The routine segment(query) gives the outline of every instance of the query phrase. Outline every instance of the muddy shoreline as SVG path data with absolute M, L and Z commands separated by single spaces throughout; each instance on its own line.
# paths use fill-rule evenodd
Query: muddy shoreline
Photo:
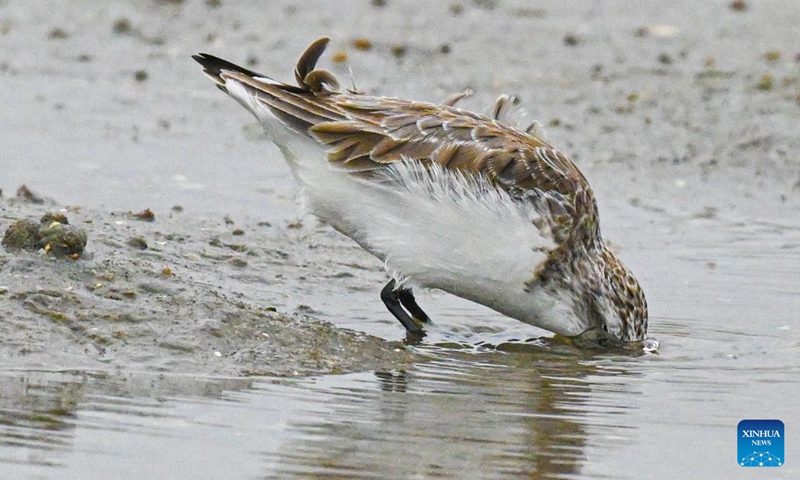
M 60 211 L 89 235 L 86 251 L 79 256 L 56 256 L 42 248 L 34 252 L 4 248 L 0 252 L 0 318 L 4 363 L 16 369 L 99 370 L 126 370 L 214 376 L 268 375 L 289 376 L 402 368 L 415 357 L 399 344 L 336 326 L 299 311 L 287 311 L 270 304 L 270 295 L 258 295 L 257 283 L 279 283 L 283 270 L 290 268 L 297 250 L 309 247 L 265 224 L 228 224 L 225 218 L 203 221 L 175 209 L 166 213 L 156 212 L 152 221 L 138 219 L 129 212 L 109 212 L 72 206 L 66 208 L 49 199 L 44 205 L 18 198 L 0 198 L 0 230 L 21 219 L 38 220 L 45 212 Z M 339 276 L 352 275 L 342 266 Z

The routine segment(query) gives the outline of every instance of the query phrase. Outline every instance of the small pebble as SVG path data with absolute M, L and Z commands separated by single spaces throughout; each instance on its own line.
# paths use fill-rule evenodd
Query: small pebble
M 399 44 L 395 44 L 390 47 L 390 50 L 393 56 L 399 59 L 405 56 L 407 52 L 407 48 L 405 45 Z
M 130 33 L 132 29 L 130 21 L 126 18 L 119 18 L 114 22 L 112 30 L 114 34 L 126 34 Z
M 148 245 L 145 239 L 141 237 L 133 237 L 128 240 L 127 244 L 132 247 L 141 250 L 148 250 Z
M 747 11 L 748 7 L 747 3 L 743 0 L 734 0 L 729 4 L 729 8 L 734 11 L 741 12 Z
M 580 39 L 577 35 L 571 34 L 566 34 L 564 38 L 564 43 L 568 46 L 576 46 L 579 42 L 580 44 Z
M 22 185 L 16 192 L 16 197 L 24 201 L 29 203 L 40 204 L 44 204 L 44 199 L 29 189 L 26 185 Z
M 64 214 L 57 212 L 48 212 L 43 215 L 40 219 L 40 224 L 47 225 L 51 224 L 55 222 L 66 225 L 70 223 L 67 218 Z
M 67 32 L 60 28 L 53 28 L 55 29 L 51 30 L 48 36 L 49 39 L 55 39 L 59 40 L 69 38 L 69 34 Z
M 354 48 L 358 50 L 365 51 L 371 50 L 373 46 L 371 41 L 364 37 L 359 37 L 354 39 L 352 43 Z
M 2 245 L 9 249 L 14 250 L 22 249 L 25 250 L 37 250 L 38 234 L 40 225 L 33 221 L 24 219 L 13 223 L 6 229 L 4 236 L 2 240 Z
M 233 258 L 229 260 L 229 263 L 233 266 L 237 268 L 243 268 L 247 266 L 248 262 L 242 259 L 238 258 Z
M 154 222 L 155 220 L 155 213 L 150 209 L 148 208 L 138 213 L 127 212 L 126 216 L 131 219 L 141 221 Z
M 73 226 L 55 221 L 49 224 L 41 226 L 38 232 L 38 245 L 42 247 L 46 253 L 61 257 L 69 256 L 74 259 L 79 258 L 85 247 L 87 242 L 87 233 L 83 230 Z
M 768 74 L 764 74 L 756 85 L 756 89 L 762 91 L 767 91 L 772 90 L 773 86 L 773 78 L 771 74 L 767 73 Z
M 660 53 L 657 58 L 658 61 L 663 64 L 668 65 L 673 63 L 673 60 L 671 56 L 665 53 Z

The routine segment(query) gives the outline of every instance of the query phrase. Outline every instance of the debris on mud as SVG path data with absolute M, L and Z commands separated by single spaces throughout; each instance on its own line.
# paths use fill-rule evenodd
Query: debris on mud
M 23 185 L 17 189 L 16 196 L 17 198 L 27 202 L 38 204 L 43 204 L 45 203 L 44 199 L 29 189 L 26 185 Z
M 10 225 L 6 231 L 2 241 L 2 245 L 9 249 L 37 250 L 39 224 L 30 220 L 20 220 Z
M 136 220 L 150 222 L 155 222 L 155 213 L 150 209 L 148 208 L 140 212 L 136 213 L 131 212 L 127 213 L 127 217 L 131 219 Z
M 47 253 L 57 257 L 80 256 L 84 251 L 88 237 L 85 231 L 69 224 L 66 216 L 60 213 L 51 212 L 44 215 L 38 223 L 28 219 L 24 219 L 13 223 L 7 228 L 1 244 L 9 250 L 20 250 L 35 251 L 42 249 Z
M 113 32 L 118 35 L 130 34 L 132 31 L 132 26 L 130 20 L 123 17 L 116 20 L 115 21 L 112 28 Z
M 372 49 L 373 45 L 369 39 L 365 37 L 356 37 L 352 42 L 353 47 L 357 50 L 363 51 L 367 51 Z
M 127 244 L 132 247 L 141 250 L 148 250 L 148 245 L 145 239 L 141 237 L 133 237 L 128 240 Z
M 729 8 L 734 11 L 740 12 L 744 12 L 748 10 L 748 4 L 743 0 L 734 0 L 729 4 Z

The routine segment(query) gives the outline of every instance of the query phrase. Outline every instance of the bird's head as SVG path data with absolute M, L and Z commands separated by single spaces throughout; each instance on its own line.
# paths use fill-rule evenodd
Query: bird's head
M 646 339 L 648 324 L 648 310 L 644 293 L 637 280 L 628 268 L 607 247 L 603 246 L 597 252 L 591 274 L 584 277 L 586 282 L 584 296 L 590 327 L 598 330 L 595 335 L 608 337 L 624 342 L 638 342 Z

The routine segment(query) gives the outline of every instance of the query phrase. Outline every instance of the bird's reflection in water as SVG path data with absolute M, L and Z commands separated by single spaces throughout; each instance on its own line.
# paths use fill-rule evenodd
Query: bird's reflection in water
M 352 383 L 334 394 L 326 412 L 314 412 L 314 417 L 291 425 L 299 430 L 281 450 L 278 461 L 281 477 L 322 476 L 328 478 L 350 478 L 354 475 L 379 478 L 475 478 L 499 477 L 559 478 L 580 474 L 585 455 L 584 450 L 590 435 L 612 428 L 619 437 L 619 414 L 633 408 L 637 382 L 629 382 L 637 373 L 614 362 L 612 356 L 601 357 L 552 342 L 519 342 L 513 341 L 471 348 L 449 344 L 414 347 L 417 352 L 430 357 L 430 362 L 417 364 L 413 370 L 375 372 L 376 381 L 366 380 L 356 389 Z

